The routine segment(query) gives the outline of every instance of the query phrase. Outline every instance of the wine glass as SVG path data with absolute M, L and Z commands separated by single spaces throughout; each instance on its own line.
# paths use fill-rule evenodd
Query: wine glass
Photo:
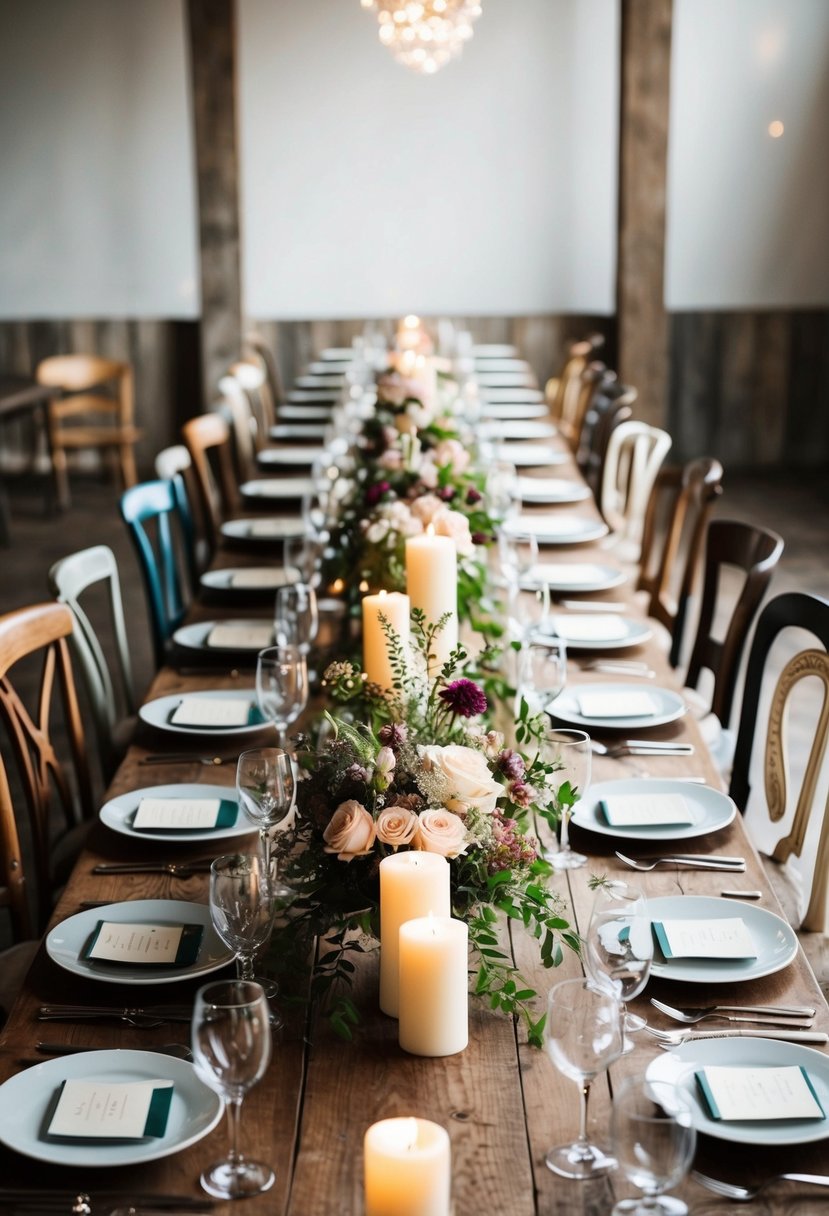
M 318 607 L 316 594 L 312 586 L 306 582 L 297 582 L 280 587 L 276 592 L 274 620 L 274 627 L 276 642 L 279 647 L 294 646 L 302 654 L 307 656 L 317 635 L 319 623 Z
M 202 987 L 196 995 L 192 1024 L 193 1063 L 198 1076 L 225 1100 L 228 1112 L 229 1150 L 227 1158 L 209 1167 L 201 1176 L 201 1186 L 210 1194 L 221 1199 L 234 1199 L 260 1193 L 269 1189 L 276 1178 L 269 1165 L 247 1159 L 239 1149 L 241 1107 L 246 1092 L 264 1076 L 271 1058 L 271 1027 L 265 994 L 259 984 L 244 980 L 213 982 Z
M 595 1077 L 620 1056 L 622 1047 L 620 1005 L 608 988 L 601 988 L 588 978 L 561 981 L 549 993 L 547 1018 L 544 1029 L 545 1050 L 558 1070 L 578 1084 L 580 1092 L 580 1130 L 576 1141 L 550 1149 L 545 1158 L 548 1168 L 565 1177 L 582 1180 L 601 1176 L 616 1166 L 615 1160 L 599 1146 L 590 1142 L 587 1136 L 587 1117 L 590 1085 Z
M 238 979 L 246 981 L 257 981 L 254 971 L 254 959 L 271 935 L 275 914 L 275 903 L 270 874 L 264 857 L 258 855 L 228 854 L 215 858 L 210 869 L 209 904 L 212 923 L 222 941 L 235 952 Z M 268 983 L 271 995 L 275 995 L 275 985 Z
M 509 631 L 513 637 L 523 639 L 530 630 L 531 622 L 523 623 L 518 608 L 523 579 L 536 567 L 538 559 L 538 541 L 534 534 L 519 534 L 507 526 L 500 529 L 498 535 L 498 552 L 502 577 L 507 589 Z
M 556 728 L 547 731 L 542 749 L 544 761 L 557 766 L 552 780 L 558 785 L 554 805 L 558 816 L 557 831 L 560 846 L 558 852 L 548 855 L 546 859 L 557 870 L 580 868 L 586 864 L 587 858 L 571 849 L 569 841 L 569 823 L 574 805 L 583 798 L 590 782 L 591 766 L 591 748 L 589 735 L 582 730 Z
M 565 641 L 557 638 L 549 638 L 543 642 L 535 641 L 524 645 L 518 653 L 518 671 L 517 690 L 519 705 L 521 697 L 526 701 L 532 713 L 537 714 L 545 712 L 550 704 L 558 697 L 565 687 L 567 658 Z
M 288 728 L 304 710 L 308 699 L 308 680 L 306 658 L 297 646 L 273 646 L 260 651 L 257 659 L 256 690 L 258 707 L 263 716 L 276 727 L 278 748 L 284 749 L 286 732 Z
M 291 757 L 287 752 L 276 748 L 261 748 L 242 752 L 238 758 L 236 779 L 239 802 L 249 819 L 258 825 L 261 844 L 267 872 L 275 883 L 275 861 L 271 853 L 271 831 L 289 815 L 293 803 L 295 780 Z
M 644 1193 L 643 1197 L 619 1201 L 612 1210 L 612 1216 L 686 1216 L 688 1208 L 684 1202 L 663 1192 L 677 1184 L 685 1175 L 693 1158 L 696 1142 L 696 1130 L 693 1125 L 690 1106 L 685 1096 L 670 1082 L 651 1081 L 639 1074 L 626 1078 L 614 1092 L 611 1117 L 612 1146 L 620 1168 L 629 1181 Z
M 599 983 L 607 984 L 623 1004 L 643 990 L 649 977 L 653 955 L 651 924 L 644 893 L 638 886 L 618 879 L 599 886 L 596 892 L 585 939 L 585 960 L 588 973 Z M 624 1031 L 642 1030 L 644 1019 L 625 1011 L 623 1026 L 623 1052 L 631 1051 L 633 1044 L 624 1036 Z
M 510 461 L 494 460 L 488 467 L 484 489 L 484 497 L 488 513 L 498 523 L 519 516 L 521 508 L 520 484 L 516 467 Z

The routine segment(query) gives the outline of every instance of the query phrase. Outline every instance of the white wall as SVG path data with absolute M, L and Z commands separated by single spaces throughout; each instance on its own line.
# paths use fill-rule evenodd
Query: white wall
M 182 0 L 0 0 L 0 317 L 195 317 L 199 313 L 196 219 Z
M 614 310 L 618 116 L 618 0 L 484 0 L 484 10 L 462 59 L 425 79 L 398 65 L 377 39 L 376 19 L 353 0 L 238 0 L 245 308 L 253 318 L 357 317 L 408 312 L 500 315 L 571 311 L 610 313 Z
M 666 275 L 666 305 L 671 310 L 780 308 L 829 305 L 829 2 L 825 0 L 674 0 Z M 773 139 L 768 125 L 783 122 L 784 135 Z

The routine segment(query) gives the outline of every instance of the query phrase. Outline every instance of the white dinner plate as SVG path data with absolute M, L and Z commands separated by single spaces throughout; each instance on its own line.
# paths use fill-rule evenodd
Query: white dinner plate
M 522 387 L 487 387 L 481 386 L 481 395 L 487 403 L 544 403 L 544 395 L 542 391 L 536 388 Z M 545 404 L 545 413 L 547 412 Z
M 473 357 L 477 360 L 481 359 L 500 358 L 514 358 L 518 356 L 518 351 L 517 347 L 511 344 L 505 344 L 487 343 L 487 344 L 475 344 L 472 349 Z
M 523 502 L 543 505 L 572 504 L 591 498 L 591 492 L 588 486 L 582 482 L 560 478 L 544 478 L 522 477 L 519 480 L 519 492 Z
M 341 376 L 347 372 L 351 366 L 352 358 L 338 360 L 332 359 L 327 359 L 314 362 L 309 365 L 308 372 L 313 376 L 320 376 L 337 375 Z
M 279 406 L 278 417 L 284 421 L 318 421 L 324 423 L 330 421 L 332 411 L 330 405 L 320 404 L 304 404 L 300 402 L 287 404 Z
M 280 476 L 282 477 L 258 478 L 242 483 L 240 487 L 240 492 L 244 498 L 260 500 L 265 499 L 294 500 L 301 500 L 307 495 L 313 492 L 314 484 L 310 477 L 296 476 Z M 302 460 L 297 463 L 304 466 L 307 462 Z
M 300 571 L 293 567 L 284 568 L 276 567 L 244 567 L 206 570 L 200 577 L 200 586 L 206 590 L 217 591 L 241 597 L 259 596 L 274 598 L 278 587 L 299 581 Z M 234 578 L 253 578 L 263 574 L 274 580 L 266 585 L 254 586 L 234 585 Z
M 221 940 L 213 927 L 208 905 L 188 901 L 148 899 L 124 901 L 81 911 L 59 923 L 48 934 L 45 942 L 47 953 L 54 962 L 68 972 L 85 978 L 112 984 L 150 986 L 192 979 L 215 972 L 233 961 L 234 955 Z M 92 961 L 79 957 L 100 920 L 131 924 L 159 923 L 168 924 L 199 924 L 204 927 L 196 961 L 192 965 L 159 967 L 133 966 Z
M 484 402 L 482 406 L 482 415 L 485 419 L 506 420 L 541 419 L 548 417 L 548 407 L 542 402 L 525 402 L 507 401 L 505 402 Z
M 551 562 L 536 564 L 522 579 L 522 587 L 526 590 L 534 590 L 548 586 L 552 592 L 579 593 L 585 594 L 611 589 L 620 585 L 627 580 L 627 575 L 615 567 L 585 562 L 581 563 Z
M 577 803 L 571 821 L 578 826 L 604 836 L 646 842 L 675 841 L 695 838 L 728 826 L 735 819 L 736 807 L 732 799 L 722 791 L 706 786 L 670 779 L 627 778 L 614 780 L 590 785 L 584 799 Z M 652 796 L 678 796 L 683 799 L 693 820 L 692 824 L 672 824 L 610 827 L 599 805 L 603 799 L 621 795 L 633 796 L 641 795 Z
M 191 1063 L 157 1052 L 129 1049 L 101 1049 L 44 1061 L 21 1071 L 0 1086 L 0 1137 L 5 1145 L 29 1158 L 59 1165 L 86 1168 L 138 1165 L 180 1152 L 209 1134 L 221 1121 L 224 1107 L 220 1096 L 201 1080 Z M 60 1085 L 70 1079 L 124 1083 L 151 1080 L 172 1080 L 174 1087 L 164 1136 L 134 1141 L 45 1140 L 42 1135 L 43 1122 Z
M 344 377 L 340 375 L 322 376 L 305 374 L 295 378 L 294 385 L 294 390 L 321 390 L 339 395 L 339 390 L 344 383 Z
M 327 429 L 326 422 L 303 422 L 277 424 L 270 429 L 269 434 L 270 438 L 276 441 L 286 441 L 290 442 L 298 440 L 324 439 Z
M 528 420 L 494 420 L 484 423 L 480 429 L 484 436 L 499 440 L 534 440 L 555 438 L 558 429 L 551 422 Z
M 526 360 L 516 357 L 475 356 L 475 361 L 478 372 L 485 374 L 495 372 L 526 372 L 530 370 L 529 365 Z
M 272 545 L 287 538 L 302 537 L 306 530 L 301 516 L 281 516 L 269 518 L 268 521 L 243 518 L 233 519 L 222 524 L 221 533 L 225 538 L 257 545 Z M 258 531 L 254 525 L 264 526 L 267 521 L 267 531 Z
M 483 390 L 505 388 L 534 388 L 536 384 L 535 377 L 531 371 L 517 371 L 497 372 L 486 370 L 476 370 L 476 377 L 478 384 Z
M 686 705 L 681 695 L 673 690 L 659 687 L 643 687 L 643 683 L 586 683 L 576 688 L 566 688 L 549 707 L 549 712 L 559 721 L 582 728 L 588 731 L 617 729 L 642 731 L 671 722 L 681 717 L 686 711 Z M 589 691 L 593 693 L 608 693 L 628 695 L 646 692 L 655 702 L 655 710 L 652 714 L 611 717 L 585 717 L 580 713 L 577 700 L 579 691 Z
M 498 459 L 512 463 L 516 468 L 552 466 L 567 463 L 569 457 L 564 451 L 542 444 L 527 442 L 501 443 L 497 450 Z
M 682 895 L 656 898 L 647 900 L 647 913 L 652 922 L 668 919 L 705 920 L 741 917 L 751 936 L 758 955 L 753 959 L 716 959 L 682 958 L 658 961 L 655 953 L 650 973 L 656 977 L 684 982 L 710 985 L 753 980 L 772 974 L 788 966 L 797 954 L 798 942 L 795 932 L 789 924 L 776 914 L 752 904 L 715 897 Z
M 329 413 L 341 396 L 339 389 L 329 388 L 302 388 L 292 389 L 287 396 L 287 401 L 294 404 L 319 405 L 326 404 Z M 284 407 L 280 406 L 278 411 L 284 414 Z
M 601 520 L 564 512 L 552 513 L 526 513 L 506 521 L 503 528 L 514 536 L 534 536 L 540 544 L 579 544 L 604 537 L 608 531 L 607 525 Z
M 132 821 L 142 798 L 161 798 L 237 800 L 234 788 L 230 786 L 190 783 L 176 783 L 148 787 L 130 791 L 109 800 L 100 809 L 99 818 L 111 830 L 138 840 L 162 841 L 166 844 L 173 843 L 211 842 L 245 836 L 257 831 L 257 827 L 248 820 L 240 806 L 235 824 L 231 827 L 207 829 L 181 830 L 135 830 L 132 826 Z
M 319 358 L 325 361 L 342 361 L 350 363 L 354 358 L 354 350 L 350 347 L 344 348 L 326 348 L 320 353 Z
M 144 703 L 139 709 L 139 718 L 149 725 L 165 731 L 208 739 L 251 735 L 261 731 L 269 725 L 262 721 L 247 725 L 221 728 L 212 728 L 178 725 L 168 721 L 171 715 L 183 698 L 184 692 L 166 695 Z M 187 697 L 217 700 L 242 700 L 255 708 L 256 696 L 253 689 L 228 689 L 226 690 L 207 690 L 187 693 Z
M 219 621 L 215 620 L 199 622 L 181 627 L 172 633 L 172 641 L 176 646 L 201 652 L 205 654 L 228 655 L 245 651 L 258 654 L 259 650 L 274 644 L 272 623 L 261 619 L 230 619 Z M 266 625 L 270 628 L 271 639 L 262 645 L 232 646 L 208 644 L 208 638 L 213 628 L 217 625 L 239 627 L 254 627 L 258 629 Z
M 648 1080 L 668 1082 L 682 1091 L 690 1107 L 692 1121 L 697 1131 L 719 1139 L 737 1143 L 774 1146 L 804 1144 L 829 1137 L 829 1118 L 818 1119 L 737 1121 L 716 1120 L 711 1118 L 700 1096 L 694 1073 L 708 1066 L 727 1066 L 756 1068 L 777 1067 L 802 1067 L 808 1074 L 823 1110 L 829 1113 L 829 1055 L 799 1044 L 767 1039 L 758 1036 L 739 1039 L 702 1039 L 684 1044 L 653 1059 L 645 1072 Z
M 652 636 L 652 629 L 645 621 L 598 612 L 580 614 L 575 611 L 572 616 L 581 618 L 568 627 L 570 614 L 553 612 L 550 621 L 544 626 L 537 627 L 532 634 L 542 639 L 556 637 L 564 640 L 568 650 L 601 652 L 632 647 L 643 643 Z M 604 623 L 608 636 L 599 636 Z M 591 627 L 597 632 L 590 637 Z
M 281 448 L 266 448 L 257 454 L 257 464 L 261 467 L 310 466 L 325 452 L 324 445 L 299 445 Z

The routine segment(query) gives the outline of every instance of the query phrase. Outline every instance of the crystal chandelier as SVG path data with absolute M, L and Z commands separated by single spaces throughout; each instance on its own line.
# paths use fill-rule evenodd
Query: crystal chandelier
M 389 49 L 397 61 L 414 70 L 426 74 L 433 74 L 452 59 L 460 55 L 464 45 L 473 35 L 473 22 L 481 15 L 482 7 L 478 0 L 360 0 L 363 8 L 376 12 L 379 24 L 379 36 L 381 43 Z

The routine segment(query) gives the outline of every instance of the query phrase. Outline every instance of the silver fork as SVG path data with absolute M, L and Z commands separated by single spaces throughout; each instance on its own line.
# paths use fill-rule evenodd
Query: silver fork
M 790 1181 L 825 1187 L 829 1185 L 829 1176 L 793 1173 L 786 1173 L 774 1175 L 751 1187 L 734 1184 L 710 1177 L 693 1169 L 691 1176 L 696 1181 L 713 1192 L 724 1197 L 740 1202 L 748 1202 L 754 1199 L 762 1190 L 778 1181 Z
M 724 1005 L 715 1005 L 703 1007 L 690 1007 L 683 1009 L 677 1009 L 655 998 L 651 998 L 651 1004 L 671 1017 L 686 1024 L 692 1024 L 705 1018 L 731 1013 L 743 1014 L 748 1013 L 775 1015 L 782 1017 L 813 1018 L 816 1013 L 816 1008 L 801 1006 L 742 1005 L 738 1006 Z
M 616 851 L 616 857 L 633 869 L 640 872 L 649 872 L 662 864 L 673 864 L 695 869 L 724 871 L 737 873 L 745 871 L 746 865 L 744 859 L 738 858 L 693 857 L 689 856 L 673 856 L 653 859 L 647 862 L 634 860 Z
M 712 1019 L 722 1020 L 731 1023 L 745 1023 L 773 1025 L 807 1029 L 813 1025 L 813 1010 L 811 1017 L 806 1010 L 799 1015 L 795 1013 L 774 1013 L 770 1007 L 759 1007 L 760 1013 L 749 1007 L 744 1007 L 737 1013 L 720 1012 L 716 1010 L 706 1011 L 694 1010 L 692 1017 L 654 998 L 650 998 L 652 1005 L 673 1019 L 687 1025 L 694 1025 L 700 1021 Z
M 790 1042 L 814 1044 L 826 1044 L 829 1040 L 829 1035 L 819 1031 L 793 1029 L 789 1030 L 759 1029 L 728 1029 L 712 1031 L 696 1032 L 691 1029 L 679 1029 L 675 1031 L 664 1031 L 646 1024 L 643 1029 L 645 1033 L 656 1039 L 665 1050 L 683 1045 L 687 1042 L 708 1039 L 735 1038 L 764 1038 Z
M 236 757 L 205 756 L 186 754 L 156 754 L 143 756 L 140 760 L 139 764 L 163 764 L 196 763 L 207 766 L 219 766 L 225 764 L 238 762 Z

